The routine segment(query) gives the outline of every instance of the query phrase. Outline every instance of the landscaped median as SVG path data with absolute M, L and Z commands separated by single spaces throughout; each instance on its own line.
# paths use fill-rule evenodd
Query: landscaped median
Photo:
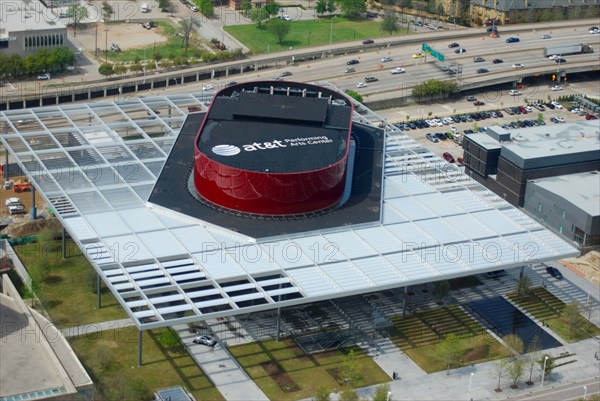
M 566 304 L 542 287 L 534 287 L 520 297 L 516 291 L 506 294 L 509 300 L 532 315 L 539 320 L 562 338 L 568 342 L 576 342 L 599 335 L 600 335 L 600 329 L 582 316 L 580 308 L 576 303 Z M 583 314 L 587 313 L 584 309 Z
M 508 350 L 475 321 L 456 305 L 452 305 L 409 315 L 404 318 L 397 316 L 392 319 L 394 325 L 391 337 L 392 341 L 426 372 L 430 373 L 486 361 L 503 358 L 509 355 Z
M 331 391 L 335 390 L 344 391 L 352 387 L 363 387 L 391 381 L 390 377 L 359 347 L 346 348 L 310 354 L 306 354 L 291 338 L 279 342 L 271 341 L 262 341 L 229 347 L 229 351 L 250 376 L 267 396 L 270 400 L 289 401 L 313 397 L 319 387 L 323 386 Z

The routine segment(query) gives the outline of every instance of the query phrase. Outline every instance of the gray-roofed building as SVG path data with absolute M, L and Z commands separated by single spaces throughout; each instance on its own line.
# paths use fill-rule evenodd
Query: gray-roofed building
M 55 326 L 40 314 L 26 305 L 6 274 L 2 275 L 2 293 L 0 293 L 0 317 L 2 321 L 0 328 L 0 352 L 2 356 L 0 366 L 0 401 L 52 399 L 56 401 L 89 400 L 93 398 L 93 382 L 66 340 Z
M 488 127 L 489 133 L 469 134 L 465 135 L 463 146 L 467 173 L 487 186 L 513 204 L 522 206 L 524 198 L 527 180 L 600 170 L 600 128 L 595 120 L 576 123 L 518 129 L 512 132 L 509 140 L 494 140 L 500 127 Z M 500 138 L 507 139 L 507 135 Z
M 534 22 L 544 20 L 548 20 L 548 16 L 557 19 L 558 14 L 566 18 L 572 18 L 593 17 L 598 16 L 600 8 L 600 0 L 470 0 L 470 15 L 472 22 L 480 19 L 483 21 L 490 19 L 496 18 L 498 24 L 505 24 L 521 22 Z
M 597 170 L 590 172 L 532 180 L 527 183 L 524 206 L 525 210 L 555 232 L 585 248 L 600 245 L 600 176 Z
M 0 55 L 10 55 L 17 54 L 23 56 L 36 52 L 42 49 L 49 49 L 67 44 L 67 34 L 66 27 L 55 14 L 54 14 L 39 1 L 31 1 L 27 2 L 20 0 L 8 1 L 0 0 Z

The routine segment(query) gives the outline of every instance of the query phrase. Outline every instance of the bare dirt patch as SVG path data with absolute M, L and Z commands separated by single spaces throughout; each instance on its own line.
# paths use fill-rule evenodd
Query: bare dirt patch
M 167 41 L 167 37 L 160 34 L 158 28 L 146 29 L 140 24 L 132 22 L 128 23 L 124 23 L 104 25 L 98 22 L 97 36 L 96 40 L 96 24 L 88 24 L 85 29 L 78 29 L 77 34 L 77 41 L 84 47 L 88 53 L 94 52 L 97 44 L 100 51 L 104 51 L 107 46 L 110 50 L 111 43 L 117 43 L 122 50 L 152 46 L 155 44 L 161 44 Z
M 596 251 L 591 251 L 580 257 L 564 259 L 560 261 L 561 263 L 577 272 L 578 271 L 581 273 L 596 286 L 600 288 L 600 252 Z

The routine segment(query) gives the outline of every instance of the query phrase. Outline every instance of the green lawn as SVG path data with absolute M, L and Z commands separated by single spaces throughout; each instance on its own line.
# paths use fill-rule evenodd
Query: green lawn
M 68 259 L 62 258 L 60 241 L 53 241 L 46 244 L 34 243 L 15 247 L 15 251 L 33 278 L 42 276 L 41 271 L 46 270 L 45 278 L 33 287 L 51 318 L 54 324 L 60 328 L 103 321 L 125 318 L 127 315 L 109 291 L 105 289 L 102 293 L 102 309 L 96 309 L 97 296 L 92 290 L 96 284 L 96 274 L 92 267 L 73 241 L 67 241 Z M 49 265 L 45 266 L 43 261 L 47 261 Z
M 256 54 L 271 51 L 287 50 L 291 47 L 296 48 L 330 44 L 330 34 L 334 43 L 369 38 L 375 38 L 388 35 L 380 30 L 380 22 L 364 19 L 350 19 L 342 17 L 335 17 L 331 19 L 325 18 L 314 20 L 291 21 L 291 31 L 279 45 L 275 36 L 267 29 L 268 22 L 263 24 L 260 30 L 255 24 L 226 26 L 225 30 Z M 401 32 L 405 32 L 404 26 Z
M 552 330 L 565 340 L 569 342 L 575 342 L 595 336 L 600 335 L 600 329 L 582 317 L 578 326 L 570 330 L 568 325 L 562 316 L 562 312 L 565 308 L 566 304 L 542 287 L 531 288 L 531 295 L 525 298 L 517 296 L 516 292 L 507 294 L 508 298 L 514 303 L 546 324 Z
M 137 329 L 133 327 L 117 330 L 104 331 L 93 336 L 70 339 L 70 344 L 92 378 L 100 395 L 100 400 L 113 400 L 144 401 L 152 398 L 153 390 L 179 385 L 185 387 L 198 400 L 221 401 L 223 397 L 189 355 L 180 348 L 176 352 L 168 350 L 158 341 L 158 337 L 164 329 L 143 332 L 143 363 L 141 367 L 137 367 Z
M 461 361 L 463 365 L 471 363 L 478 363 L 490 360 L 502 358 L 510 354 L 503 346 L 491 336 L 474 320 L 462 311 L 457 305 L 433 309 L 425 312 L 409 315 L 404 319 L 400 316 L 392 318 L 394 325 L 391 338 L 397 346 L 401 348 L 405 353 L 423 369 L 430 373 L 447 369 L 447 364 L 440 355 L 440 347 L 447 335 L 451 333 L 457 335 L 460 352 L 456 360 Z M 459 361 L 453 368 L 461 364 Z
M 288 401 L 313 397 L 318 386 L 323 385 L 331 390 L 336 389 L 342 391 L 346 388 L 340 385 L 329 372 L 343 366 L 348 349 L 311 354 L 306 354 L 298 347 L 294 341 L 289 339 L 279 342 L 271 341 L 257 342 L 229 347 L 229 350 L 248 374 L 271 400 Z M 379 368 L 377 364 L 359 348 L 355 346 L 356 367 L 363 379 L 357 385 L 361 387 L 387 382 L 392 379 Z M 284 392 L 272 377 L 268 374 L 263 366 L 269 362 L 276 362 L 298 388 L 294 391 Z

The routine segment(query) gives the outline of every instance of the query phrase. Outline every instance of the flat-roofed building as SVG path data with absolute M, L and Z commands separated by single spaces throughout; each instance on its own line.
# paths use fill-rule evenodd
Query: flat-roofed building
M 13 1 L 0 1 L 0 55 L 10 55 L 17 54 L 23 56 L 28 54 L 35 53 L 41 49 L 48 49 L 67 45 L 67 28 L 53 12 L 38 1 L 28 1 L 15 0 Z

